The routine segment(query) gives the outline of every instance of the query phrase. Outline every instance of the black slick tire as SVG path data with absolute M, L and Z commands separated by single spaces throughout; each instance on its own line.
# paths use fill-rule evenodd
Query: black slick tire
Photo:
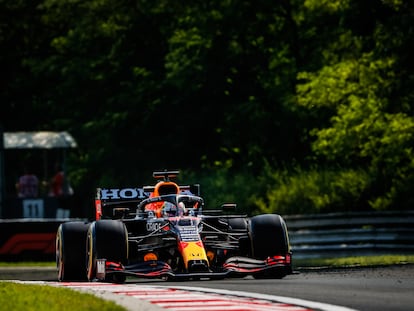
M 83 281 L 87 280 L 86 275 L 86 240 L 88 228 L 89 227 L 88 223 L 82 222 L 68 222 L 60 225 L 57 231 L 56 240 L 56 261 L 58 272 L 58 281 Z
M 261 215 L 255 216 L 250 219 L 249 228 L 249 232 L 251 244 L 251 250 L 253 258 L 263 260 L 269 257 L 280 255 L 281 256 L 286 256 L 290 251 L 288 235 L 286 225 L 282 217 L 276 214 L 265 214 Z M 268 272 L 254 275 L 255 278 L 282 278 L 291 272 L 291 266 L 286 266 L 279 269 L 273 269 Z
M 128 256 L 128 237 L 127 230 L 123 222 L 116 220 L 100 220 L 92 223 L 89 228 L 87 235 L 87 278 L 91 281 L 96 278 L 96 265 L 97 259 L 107 259 L 105 261 L 126 264 Z M 125 276 L 116 274 L 111 278 L 105 279 L 108 281 L 112 281 L 117 283 L 121 283 L 125 281 Z

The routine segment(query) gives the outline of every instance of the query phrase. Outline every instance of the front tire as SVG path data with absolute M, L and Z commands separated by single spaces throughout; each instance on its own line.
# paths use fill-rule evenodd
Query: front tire
M 249 231 L 251 243 L 251 249 L 253 258 L 263 260 L 269 257 L 280 255 L 281 256 L 287 256 L 290 252 L 288 234 L 286 225 L 282 217 L 276 214 L 265 214 L 252 217 L 249 226 Z M 292 269 L 290 263 L 288 266 L 277 268 L 255 275 L 255 278 L 282 278 L 291 273 Z
M 92 223 L 89 228 L 87 235 L 87 277 L 90 282 L 96 278 L 96 271 L 97 259 L 105 259 L 109 262 L 113 262 L 125 264 L 127 262 L 128 254 L 128 237 L 127 230 L 123 222 L 115 220 L 100 220 Z M 125 281 L 125 277 L 122 275 L 115 275 L 111 278 L 107 277 L 106 281 L 113 281 L 117 283 L 121 283 Z
M 88 223 L 80 222 L 68 222 L 60 225 L 57 231 L 56 240 L 56 261 L 58 272 L 58 281 L 83 281 L 87 280 L 86 275 L 86 266 L 85 262 L 86 252 L 85 247 L 88 227 L 89 227 Z

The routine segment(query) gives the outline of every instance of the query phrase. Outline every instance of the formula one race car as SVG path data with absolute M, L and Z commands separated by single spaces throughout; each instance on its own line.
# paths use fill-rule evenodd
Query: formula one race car
M 125 281 L 127 276 L 172 280 L 189 279 L 216 279 L 251 275 L 256 278 L 282 278 L 292 272 L 291 255 L 286 225 L 281 216 L 274 214 L 267 214 L 250 217 L 228 213 L 235 208 L 235 204 L 224 204 L 220 210 L 203 210 L 204 202 L 200 195 L 199 185 L 189 186 L 182 186 L 170 180 L 178 175 L 178 171 L 153 172 L 153 177 L 160 179 L 156 185 L 140 188 L 104 189 L 98 187 L 95 202 L 96 220 L 90 223 L 74 221 L 64 223 L 58 228 L 56 240 L 56 259 L 58 271 L 58 280 L 63 281 L 73 280 L 106 281 L 121 283 Z

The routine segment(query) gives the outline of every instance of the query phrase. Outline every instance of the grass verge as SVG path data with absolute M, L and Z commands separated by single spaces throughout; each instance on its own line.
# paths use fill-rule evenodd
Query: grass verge
M 12 262 L 0 262 L 0 267 L 30 267 L 56 267 L 56 262 L 22 262 L 16 262 L 10 261 Z
M 29 284 L 24 284 L 9 282 L 0 282 L 0 310 L 27 311 L 39 311 L 43 310 L 54 311 L 71 311 L 75 310 L 90 311 L 126 311 L 123 307 L 117 305 L 113 302 L 100 299 L 90 294 L 82 293 L 66 288 L 59 288 L 50 286 Z
M 414 264 L 414 255 L 379 255 L 377 256 L 367 256 L 355 257 L 333 258 L 302 259 L 294 259 L 293 263 L 296 268 L 305 267 L 342 267 L 367 266 L 365 267 L 374 266 L 394 265 L 403 264 Z

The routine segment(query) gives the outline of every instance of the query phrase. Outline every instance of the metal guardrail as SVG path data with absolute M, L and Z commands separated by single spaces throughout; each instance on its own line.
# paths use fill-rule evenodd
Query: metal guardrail
M 384 254 L 414 254 L 414 211 L 404 211 L 400 212 L 372 212 L 350 213 L 337 213 L 314 215 L 290 215 L 284 216 L 289 232 L 290 241 L 294 258 L 320 258 L 339 257 L 360 256 Z
M 382 254 L 414 254 L 414 209 L 413 211 L 395 212 L 338 213 L 311 215 L 290 215 L 284 216 L 289 232 L 289 236 L 293 254 L 293 258 L 321 258 L 359 256 Z M 58 225 L 68 219 L 0 219 L 0 260 L 16 260 L 35 257 L 53 260 L 55 249 L 55 235 Z

